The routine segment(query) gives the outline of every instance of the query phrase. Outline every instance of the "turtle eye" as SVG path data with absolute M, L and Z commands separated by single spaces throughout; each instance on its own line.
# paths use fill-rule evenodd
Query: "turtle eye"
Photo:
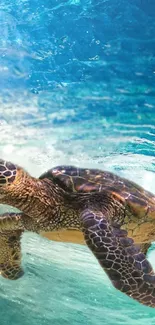
M 0 186 L 2 186 L 10 184 L 15 180 L 16 174 L 16 166 L 13 164 L 9 162 L 3 161 L 5 160 L 0 159 Z

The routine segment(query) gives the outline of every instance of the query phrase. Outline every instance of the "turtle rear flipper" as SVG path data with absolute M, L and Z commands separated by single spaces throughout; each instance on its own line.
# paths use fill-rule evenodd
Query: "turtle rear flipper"
M 0 274 L 4 277 L 13 280 L 15 280 L 19 278 L 24 274 L 23 270 L 21 266 L 21 238 L 22 232 L 21 230 L 17 230 L 7 233 L 0 233 Z
M 112 226 L 105 215 L 99 211 L 98 212 L 87 209 L 81 213 L 81 224 L 86 243 L 100 263 L 109 277 L 113 285 L 119 290 L 137 300 L 141 303 L 155 308 L 155 274 L 151 265 L 144 254 L 141 252 L 139 247 L 135 245 L 133 239 L 127 237 L 127 231 Z

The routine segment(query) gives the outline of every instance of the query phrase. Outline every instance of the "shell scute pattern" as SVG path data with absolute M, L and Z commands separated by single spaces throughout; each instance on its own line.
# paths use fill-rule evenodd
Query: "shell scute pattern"
M 133 196 L 144 200 L 149 197 L 152 198 L 154 197 L 151 193 L 145 190 L 140 186 L 131 181 L 128 180 L 124 178 L 118 176 L 110 172 L 98 170 L 99 169 L 93 169 L 77 168 L 73 166 L 59 166 L 54 168 L 49 171 L 54 178 L 58 178 L 63 182 L 64 182 L 69 178 L 71 177 L 74 184 L 74 188 L 78 191 L 79 190 L 78 186 L 81 185 L 90 184 L 97 185 L 101 185 L 103 190 L 107 189 L 108 190 L 115 190 L 118 194 L 118 192 L 122 194 L 122 196 L 130 195 L 130 199 Z M 63 179 L 64 175 L 66 177 Z M 83 190 L 84 192 L 84 188 L 83 186 Z
M 61 187 L 69 192 L 78 192 L 82 193 L 95 192 L 100 192 L 105 191 L 109 192 L 118 200 L 125 203 L 128 209 L 133 215 L 144 218 L 150 212 L 155 214 L 155 200 L 153 194 L 145 190 L 140 186 L 131 181 L 120 177 L 110 172 L 93 169 L 77 168 L 73 166 L 59 166 L 50 170 L 41 176 L 40 178 L 50 178 L 56 182 Z

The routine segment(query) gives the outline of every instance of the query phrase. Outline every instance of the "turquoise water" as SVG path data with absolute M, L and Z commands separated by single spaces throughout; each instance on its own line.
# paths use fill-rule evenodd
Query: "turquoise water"
M 4 324 L 33 324 L 90 324 L 106 324 L 110 325 L 126 323 L 132 325 L 155 324 L 155 313 L 154 309 L 142 306 L 114 289 L 106 275 L 102 270 L 93 256 L 85 246 L 52 242 L 37 235 L 28 233 L 24 235 L 22 243 L 23 255 L 23 266 L 25 270 L 25 276 L 18 281 L 13 282 L 0 278 L 1 318 Z M 2 140 L 0 150 L 0 156 L 15 162 L 23 166 L 33 175 L 38 176 L 46 169 L 56 165 L 66 163 L 81 166 L 95 167 L 109 170 L 138 182 L 149 190 L 155 192 L 155 176 L 154 172 L 153 139 L 154 126 L 150 122 L 150 118 L 141 113 L 141 119 L 135 123 L 135 114 L 129 115 L 124 113 L 123 123 L 118 113 L 117 122 L 115 117 L 105 117 L 101 119 L 100 116 L 82 121 L 77 119 L 71 123 L 66 122 L 71 116 L 67 107 L 62 108 L 64 121 L 60 124 L 54 123 L 50 128 L 48 118 L 43 119 L 44 111 L 40 112 L 34 97 L 29 106 L 29 113 L 35 116 L 34 120 L 42 119 L 40 128 L 32 123 L 29 119 L 23 122 L 22 115 L 26 111 L 26 106 L 20 106 L 20 115 L 17 117 L 17 107 L 12 107 L 12 116 L 10 120 L 8 102 L 3 112 L 4 122 L 1 127 Z M 149 258 L 155 267 L 155 252 L 152 245 Z M 54 118 L 61 119 L 61 108 L 59 112 L 52 112 Z M 52 94 L 50 94 L 48 100 L 52 102 Z M 74 117 L 78 114 L 74 109 Z M 57 105 L 61 105 L 58 101 Z
M 37 177 L 47 169 L 57 165 L 68 164 L 109 170 L 135 181 L 149 190 L 155 193 L 154 153 L 155 129 L 154 81 L 155 77 L 154 64 L 154 21 L 155 3 L 151 1 L 132 0 L 120 1 L 99 0 L 91 1 L 83 0 L 55 1 L 19 0 L 14 3 L 9 0 L 0 3 L 0 30 L 1 34 L 0 45 L 0 157 L 14 162 L 24 167 L 33 175 Z M 52 242 L 33 234 L 28 233 L 23 236 L 22 242 L 24 277 L 14 283 L 0 277 L 0 319 L 2 325 L 30 325 L 66 324 L 70 325 L 95 324 L 117 325 L 125 323 L 129 325 L 155 324 L 155 310 L 141 305 L 115 290 L 91 253 L 85 246 Z M 148 256 L 155 267 L 155 246 L 152 246 Z M 7 210 L 11 208 L 1 206 L 1 211 Z
M 120 293 L 115 291 L 107 277 L 96 262 L 96 260 L 86 248 L 80 245 L 57 243 L 51 242 L 36 235 L 26 234 L 23 239 L 23 264 L 25 271 L 25 276 L 21 279 L 15 282 L 11 282 L 4 279 L 0 280 L 1 291 L 0 295 L 1 301 L 1 316 L 2 324 L 52 324 L 111 324 L 109 325 L 117 324 L 142 325 L 148 323 L 153 325 L 155 320 L 155 314 L 153 309 L 141 305 Z M 150 254 L 150 259 L 153 263 L 155 255 L 153 251 Z

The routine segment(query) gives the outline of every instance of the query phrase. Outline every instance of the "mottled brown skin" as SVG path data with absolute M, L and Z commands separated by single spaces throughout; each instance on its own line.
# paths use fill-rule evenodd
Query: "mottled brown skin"
M 20 238 L 22 233 L 26 230 L 47 234 L 47 237 L 52 237 L 52 233 L 59 235 L 62 230 L 69 231 L 82 231 L 85 242 L 96 257 L 115 287 L 130 296 L 142 303 L 155 308 L 155 275 L 151 266 L 144 253 L 147 249 L 154 238 L 155 212 L 155 199 L 154 195 L 135 184 L 117 176 L 111 173 L 96 170 L 78 169 L 71 166 L 63 166 L 52 169 L 43 175 L 38 179 L 32 177 L 25 171 L 21 168 L 11 163 L 0 160 L 0 203 L 4 203 L 16 207 L 22 211 L 21 213 L 5 214 L 0 217 L 0 230 L 1 234 L 0 249 L 0 267 L 2 275 L 10 279 L 17 279 L 24 273 L 21 269 L 21 259 Z M 140 243 L 139 247 L 134 243 Z

